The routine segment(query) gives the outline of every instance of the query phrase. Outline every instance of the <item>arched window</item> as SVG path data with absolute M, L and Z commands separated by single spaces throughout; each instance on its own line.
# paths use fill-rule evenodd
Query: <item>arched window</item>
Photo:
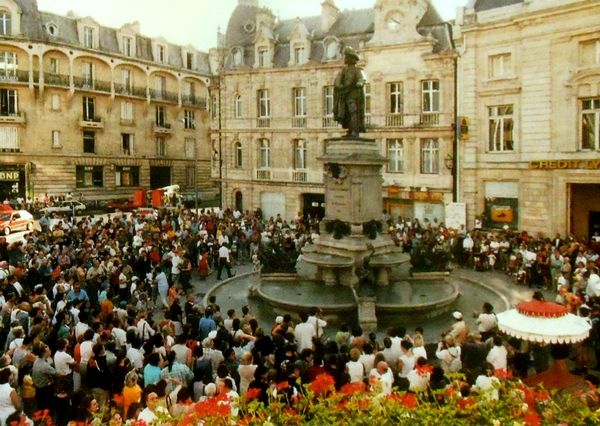
M 11 35 L 12 30 L 11 25 L 11 15 L 9 11 L 4 9 L 0 9 L 0 35 L 7 35 L 7 36 Z
M 259 144 L 259 168 L 271 168 L 271 162 L 270 143 L 268 139 L 260 139 Z
M 237 94 L 236 94 L 234 98 L 234 117 L 240 119 L 238 118 L 242 118 L 242 99 L 241 95 Z
M 234 146 L 235 160 L 235 168 L 242 168 L 243 166 L 243 157 L 242 146 L 241 142 L 237 141 Z

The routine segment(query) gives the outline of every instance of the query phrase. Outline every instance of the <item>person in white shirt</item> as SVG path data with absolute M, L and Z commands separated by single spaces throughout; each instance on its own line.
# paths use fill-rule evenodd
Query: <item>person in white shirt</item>
M 350 378 L 350 383 L 362 383 L 364 379 L 365 374 L 364 365 L 359 361 L 360 355 L 360 350 L 356 347 L 351 349 L 350 354 L 350 361 L 347 362 L 345 367 L 346 371 Z
M 415 393 L 422 392 L 427 392 L 430 380 L 432 367 L 428 368 L 427 363 L 425 358 L 419 357 L 416 362 L 415 367 L 407 374 L 406 378 L 408 381 L 408 390 Z
M 313 349 L 313 339 L 316 335 L 316 331 L 314 326 L 308 322 L 308 316 L 305 312 L 301 312 L 300 317 L 302 322 L 295 327 L 294 332 L 295 339 L 298 347 L 297 351 L 300 352 L 304 349 Z
M 483 312 L 478 315 L 476 322 L 478 326 L 478 332 L 480 333 L 482 341 L 485 341 L 494 335 L 495 330 L 497 326 L 497 318 L 495 313 L 493 312 L 494 308 L 489 302 L 485 302 L 482 308 Z
M 158 419 L 158 415 L 165 416 L 169 414 L 167 409 L 159 405 L 158 404 L 158 395 L 154 392 L 150 392 L 146 398 L 146 407 L 138 416 L 137 420 L 141 420 L 149 425 Z
M 316 336 L 318 339 L 323 335 L 324 329 L 327 325 L 327 322 L 321 318 L 322 312 L 321 308 L 313 307 L 311 314 L 308 318 L 308 322 L 315 328 Z
M 462 367 L 461 354 L 461 347 L 455 344 L 454 339 L 450 336 L 446 336 L 443 340 L 439 342 L 436 352 L 436 357 L 440 360 L 441 366 L 445 373 L 452 373 L 460 371 Z
M 115 318 L 112 323 L 113 327 L 111 333 L 115 341 L 116 348 L 123 348 L 126 344 L 126 331 L 121 328 L 121 321 L 119 318 Z
M 377 363 L 377 367 L 372 369 L 369 375 L 369 382 L 371 389 L 377 391 L 382 395 L 389 395 L 392 391 L 392 387 L 394 380 L 393 374 L 387 363 L 385 361 L 381 361 Z
M 140 348 L 140 340 L 136 335 L 131 342 L 131 347 L 127 350 L 126 355 L 130 362 L 132 366 L 136 369 L 138 373 L 143 372 L 144 365 L 144 361 L 143 352 Z
M 152 327 L 146 320 L 146 314 L 143 310 L 139 314 L 139 318 L 136 325 L 138 332 L 138 334 L 142 340 L 142 341 L 146 341 L 156 334 L 156 331 Z
M 494 346 L 490 350 L 485 360 L 494 367 L 494 370 L 507 370 L 507 349 L 504 347 L 501 336 L 494 336 L 493 342 Z

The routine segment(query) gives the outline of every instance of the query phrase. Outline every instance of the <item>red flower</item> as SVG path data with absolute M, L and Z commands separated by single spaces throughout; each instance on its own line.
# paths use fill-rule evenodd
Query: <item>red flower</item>
M 539 426 L 542 424 L 542 420 L 540 415 L 536 412 L 530 410 L 524 417 L 523 419 L 524 423 L 528 426 Z
M 277 382 L 276 387 L 277 391 L 280 392 L 288 388 L 289 388 L 289 384 L 287 381 L 283 381 L 278 383 Z
M 340 390 L 343 394 L 350 396 L 363 392 L 367 389 L 364 383 L 349 383 L 344 385 Z
M 335 382 L 334 378 L 330 375 L 326 373 L 322 373 L 317 376 L 309 385 L 311 390 L 316 394 L 322 395 L 331 390 L 335 387 Z
M 527 405 L 531 408 L 535 407 L 535 392 L 531 389 L 525 386 L 521 386 L 520 388 L 524 393 L 524 400 Z
M 494 376 L 500 379 L 509 379 L 513 378 L 513 374 L 511 370 L 505 369 L 497 369 L 495 370 L 494 371 Z
M 403 395 L 401 403 L 403 407 L 411 409 L 415 408 L 418 404 L 418 400 L 414 394 L 411 393 L 407 393 Z
M 537 401 L 539 401 L 543 402 L 548 401 L 551 399 L 550 392 L 546 390 L 542 390 L 535 392 L 535 397 Z
M 427 374 L 431 374 L 433 371 L 433 366 L 428 364 L 424 364 L 424 365 L 415 367 L 416 370 L 419 375 L 423 376 Z
M 245 396 L 246 400 L 250 401 L 256 399 L 260 398 L 261 394 L 261 389 L 257 388 L 249 388 L 246 393 Z

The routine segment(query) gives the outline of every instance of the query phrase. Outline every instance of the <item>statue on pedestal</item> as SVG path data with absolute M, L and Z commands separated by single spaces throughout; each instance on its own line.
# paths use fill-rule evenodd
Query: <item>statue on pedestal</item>
M 358 68 L 356 65 L 359 60 L 358 54 L 350 47 L 345 47 L 344 52 L 346 66 L 340 71 L 336 77 L 334 85 L 334 107 L 333 105 L 334 118 L 347 132 L 346 137 L 359 138 L 359 132 L 366 132 L 365 125 L 365 119 L 364 115 L 365 103 L 364 87 L 365 79 L 362 69 Z
M 372 244 L 367 244 L 367 248 L 371 252 L 363 260 L 363 265 L 355 269 L 355 273 L 359 280 L 358 285 L 357 293 L 359 297 L 375 297 L 376 293 L 375 276 L 375 272 L 370 264 L 371 259 L 375 253 L 375 249 Z

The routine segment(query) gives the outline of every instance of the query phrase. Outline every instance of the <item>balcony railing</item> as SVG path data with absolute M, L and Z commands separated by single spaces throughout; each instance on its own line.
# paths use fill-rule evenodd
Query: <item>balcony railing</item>
M 133 91 L 133 86 L 119 83 L 114 83 L 115 93 L 115 94 L 122 95 L 132 95 Z
M 323 175 L 321 171 L 304 169 L 285 169 L 263 168 L 253 170 L 254 172 L 255 180 L 266 181 L 290 182 L 305 183 L 323 183 Z
M 422 113 L 420 116 L 420 125 L 430 126 L 435 125 L 439 125 L 439 113 L 435 112 L 429 112 L 427 113 Z
M 266 117 L 262 118 L 258 118 L 257 121 L 257 128 L 270 128 L 271 126 L 271 121 L 270 117 Z
M 292 180 L 295 182 L 307 182 L 308 180 L 308 172 L 305 170 L 293 170 L 292 175 Z
M 150 95 L 152 100 L 156 100 L 175 103 L 178 103 L 179 99 L 178 94 L 173 92 L 161 91 L 150 89 Z
M 25 124 L 26 122 L 26 116 L 24 112 L 12 113 L 4 113 L 0 112 L 0 123 L 4 123 Z
M 96 117 L 84 116 L 80 122 L 80 127 L 82 128 L 93 129 L 103 129 L 104 127 L 103 121 L 100 117 Z
M 293 117 L 292 120 L 292 128 L 306 128 L 307 126 L 307 121 L 306 117 Z
M 124 126 L 134 126 L 135 124 L 135 120 L 132 118 L 121 118 L 120 120 L 120 124 Z
M 256 180 L 271 180 L 271 170 L 258 169 L 257 171 L 256 169 Z
M 87 77 L 74 77 L 73 80 L 75 88 L 84 90 L 88 90 L 99 91 L 109 93 L 111 92 L 111 83 L 106 81 L 95 80 Z
M 187 105 L 193 106 L 201 108 L 207 108 L 207 100 L 205 97 L 201 97 L 192 95 L 182 94 L 181 96 L 182 104 Z
M 404 117 L 403 115 L 398 113 L 393 113 L 395 114 L 390 114 L 386 115 L 386 127 L 400 127 L 404 125 Z
M 322 118 L 322 124 L 323 128 L 334 128 L 338 127 L 338 123 L 335 120 L 333 116 L 326 116 Z
M 161 134 L 170 134 L 172 133 L 171 124 L 169 123 L 164 122 L 158 123 L 154 122 L 153 129 L 154 133 Z
M 70 86 L 69 77 L 68 75 L 56 74 L 49 73 L 44 75 L 45 84 L 48 85 L 64 87 L 68 87 Z

